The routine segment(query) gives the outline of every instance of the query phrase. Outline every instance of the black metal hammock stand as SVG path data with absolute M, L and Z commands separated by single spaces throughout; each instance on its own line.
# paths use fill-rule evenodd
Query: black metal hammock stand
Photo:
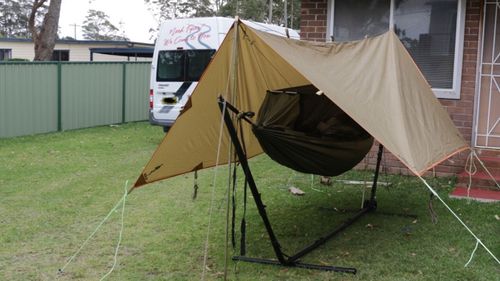
M 378 149 L 377 160 L 370 198 L 364 202 L 364 207 L 353 216 L 303 249 L 292 255 L 287 255 L 283 252 L 267 215 L 266 208 L 262 200 L 248 163 L 244 143 L 240 138 L 232 120 L 230 112 L 234 113 L 237 118 L 250 124 L 254 133 L 263 149 L 272 159 L 281 164 L 301 172 L 329 176 L 335 176 L 351 169 L 363 159 L 370 149 L 373 143 L 373 138 L 337 106 L 325 96 L 316 94 L 317 90 L 313 85 L 275 91 L 269 91 L 259 111 L 257 123 L 250 119 L 254 114 L 250 112 L 242 112 L 219 96 L 219 104 L 226 126 L 245 177 L 245 194 L 248 185 L 271 242 L 277 260 L 247 257 L 245 253 L 244 231 L 242 234 L 241 255 L 232 257 L 235 260 L 276 265 L 350 273 L 356 274 L 355 268 L 322 265 L 302 263 L 300 259 L 323 244 L 367 213 L 373 211 L 377 208 L 376 195 L 377 185 L 383 149 L 381 144 Z

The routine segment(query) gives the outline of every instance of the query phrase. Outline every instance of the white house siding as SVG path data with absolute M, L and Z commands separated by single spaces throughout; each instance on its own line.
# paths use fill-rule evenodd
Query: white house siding
M 90 48 L 123 48 L 123 44 L 84 44 L 80 43 L 70 44 L 59 44 L 61 43 L 55 45 L 55 50 L 69 50 L 69 61 L 90 61 Z M 31 61 L 34 57 L 34 44 L 31 42 L 10 42 L 0 41 L 0 49 L 12 49 L 12 54 L 11 58 L 26 59 Z M 122 56 L 118 56 L 99 54 L 94 54 L 93 61 L 127 61 L 129 58 Z M 137 61 L 151 61 L 151 58 L 137 58 Z M 136 61 L 135 57 L 130 57 L 130 61 Z
M 34 57 L 34 49 L 33 44 L 29 44 L 22 42 L 0 42 L 0 49 L 11 49 L 11 58 L 15 58 L 26 59 L 32 60 Z

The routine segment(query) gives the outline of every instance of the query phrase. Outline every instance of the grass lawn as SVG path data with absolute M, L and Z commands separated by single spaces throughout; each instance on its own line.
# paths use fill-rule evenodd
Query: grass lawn
M 122 196 L 125 181 L 134 182 L 163 136 L 162 129 L 141 122 L 127 125 L 97 128 L 0 140 L 0 280 L 99 280 L 111 267 L 120 226 L 120 209 L 116 212 L 60 276 L 57 272 Z M 228 262 L 228 280 L 475 280 L 500 280 L 500 266 L 480 247 L 469 266 L 464 268 L 476 242 L 436 199 L 433 204 L 439 216 L 437 225 L 432 223 L 428 212 L 429 192 L 415 177 L 382 175 L 380 180 L 392 184 L 388 187 L 379 187 L 377 212 L 367 215 L 306 258 L 302 262 L 358 268 L 356 275 L 243 263 Z M 187 174 L 137 189 L 127 197 L 123 241 L 119 253 L 117 267 L 107 280 L 199 280 L 201 275 L 214 169 L 200 171 L 198 198 L 192 201 L 193 175 Z M 252 159 L 250 163 L 276 233 L 285 252 L 290 254 L 311 242 L 350 216 L 353 210 L 360 207 L 362 188 L 358 185 L 348 185 L 336 182 L 330 187 L 319 185 L 317 176 L 311 186 L 311 176 L 296 173 L 275 163 L 264 155 Z M 453 179 L 429 179 L 439 193 L 493 252 L 500 257 L 500 222 L 494 215 L 500 215 L 500 204 L 486 204 L 446 198 L 453 185 Z M 224 272 L 224 242 L 225 238 L 227 169 L 221 166 L 218 175 L 211 226 L 206 280 L 221 280 Z M 247 256 L 270 258 L 274 256 L 261 220 L 250 196 L 247 213 Z M 369 181 L 371 172 L 350 172 L 340 178 Z M 241 183 L 237 192 L 237 223 L 239 227 L 242 210 Z M 292 184 L 307 193 L 300 197 L 292 195 L 286 190 Z M 410 213 L 418 216 L 417 220 L 407 217 L 386 215 L 385 213 Z M 229 254 L 238 253 L 229 246 Z

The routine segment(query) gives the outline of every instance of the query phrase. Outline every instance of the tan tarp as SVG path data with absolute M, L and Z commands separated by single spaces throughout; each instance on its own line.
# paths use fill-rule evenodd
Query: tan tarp
M 410 170 L 419 175 L 455 153 L 468 147 L 444 109 L 434 95 L 430 87 L 395 34 L 391 31 L 379 36 L 359 41 L 343 43 L 320 43 L 292 40 L 253 30 L 239 21 L 237 29 L 233 28 L 226 38 L 198 84 L 185 111 L 177 120 L 155 152 L 136 183 L 135 187 L 198 169 L 214 166 L 219 154 L 219 163 L 227 163 L 229 140 L 224 127 L 220 152 L 217 154 L 221 124 L 221 115 L 216 98 L 221 95 L 242 110 L 257 112 L 268 89 L 278 89 L 313 84 L 404 163 Z M 245 136 L 249 158 L 263 152 L 247 125 Z M 236 72 L 231 70 L 237 65 Z

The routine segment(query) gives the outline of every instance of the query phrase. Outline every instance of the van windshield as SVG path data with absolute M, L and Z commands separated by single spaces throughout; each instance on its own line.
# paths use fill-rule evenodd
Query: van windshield
M 216 50 L 211 49 L 207 49 L 203 50 L 176 50 L 160 51 L 158 55 L 157 72 L 157 81 L 198 81 L 211 59 Z

